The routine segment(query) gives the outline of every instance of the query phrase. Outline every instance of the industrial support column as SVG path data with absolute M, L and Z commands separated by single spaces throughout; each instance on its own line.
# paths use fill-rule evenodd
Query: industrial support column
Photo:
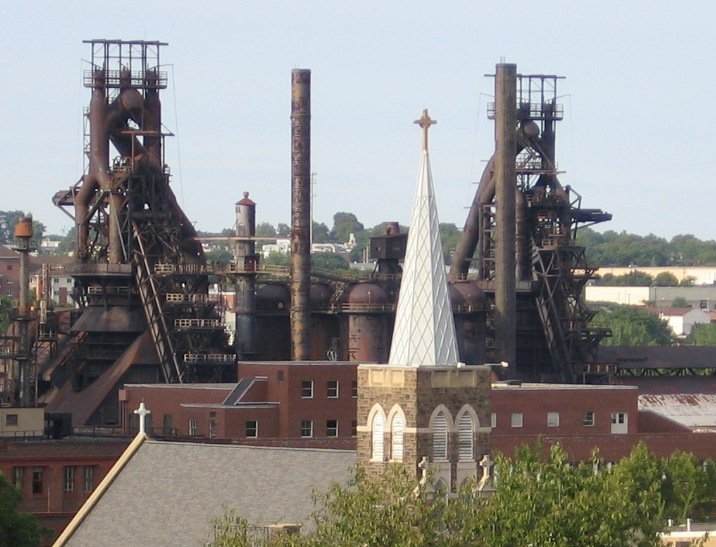
M 510 377 L 514 377 L 516 372 L 516 262 L 515 254 L 516 236 L 516 173 L 515 166 L 516 144 L 516 64 L 500 64 L 496 65 L 495 90 L 496 194 L 495 304 L 494 324 L 495 328 L 495 348 L 497 360 L 508 362 L 509 367 L 508 372 Z
M 311 224 L 310 143 L 310 69 L 293 69 L 292 74 L 292 102 L 291 117 L 292 153 L 291 174 L 292 178 L 291 201 L 291 303 L 290 313 L 292 350 L 292 360 L 308 360 L 310 356 L 310 302 L 309 298 L 310 284 L 310 228 Z

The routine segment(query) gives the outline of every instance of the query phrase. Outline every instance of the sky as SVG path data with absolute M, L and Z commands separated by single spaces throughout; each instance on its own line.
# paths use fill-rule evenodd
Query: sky
M 73 222 L 50 202 L 54 192 L 75 185 L 82 173 L 82 113 L 91 98 L 81 79 L 90 51 L 83 39 L 104 38 L 159 40 L 170 43 L 161 53 L 170 84 L 162 94 L 164 124 L 175 136 L 167 139 L 166 152 L 174 190 L 187 214 L 199 230 L 216 231 L 233 226 L 234 204 L 246 190 L 257 204 L 257 222 L 290 223 L 290 80 L 293 67 L 312 70 L 312 171 L 314 175 L 314 219 L 331 227 L 334 212 L 352 212 L 368 227 L 393 219 L 407 225 L 420 157 L 420 129 L 412 123 L 426 107 L 439 123 L 431 129 L 430 152 L 440 220 L 462 227 L 484 165 L 494 149 L 494 125 L 486 116 L 487 103 L 492 100 L 495 63 L 510 62 L 523 74 L 554 74 L 566 77 L 558 84 L 566 119 L 557 126 L 557 157 L 562 185 L 570 184 L 582 197 L 582 206 L 610 211 L 615 219 L 598 228 L 668 237 L 689 232 L 702 239 L 716 239 L 712 218 L 714 174 L 714 72 L 716 1 L 509 1 L 300 1 L 119 2 L 41 1 L 4 3 L 4 28 L 0 38 L 0 104 L 4 104 L 4 130 L 0 132 L 0 210 L 24 210 L 46 225 L 49 233 L 64 233 Z

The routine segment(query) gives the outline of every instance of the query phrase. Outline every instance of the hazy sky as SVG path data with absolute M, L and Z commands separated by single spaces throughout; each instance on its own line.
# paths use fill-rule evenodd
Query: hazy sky
M 439 123 L 431 131 L 431 158 L 441 221 L 463 225 L 481 172 L 493 149 L 493 125 L 485 116 L 494 81 L 485 77 L 501 59 L 517 64 L 519 73 L 559 74 L 565 118 L 557 127 L 557 156 L 562 180 L 583 195 L 583 205 L 613 212 L 615 220 L 601 227 L 669 237 L 690 232 L 701 238 L 716 238 L 713 220 L 714 152 L 716 73 L 714 69 L 716 2 L 616 1 L 504 1 L 218 2 L 75 2 L 4 2 L 0 57 L 4 130 L 0 134 L 1 209 L 29 210 L 54 233 L 70 227 L 70 220 L 50 203 L 53 194 L 74 184 L 82 174 L 82 111 L 89 101 L 89 90 L 81 85 L 89 49 L 82 39 L 107 38 L 160 40 L 170 42 L 161 55 L 169 73 L 169 87 L 163 94 L 164 124 L 177 135 L 167 141 L 167 157 L 179 201 L 199 229 L 214 231 L 233 225 L 233 205 L 246 190 L 257 203 L 258 222 L 290 222 L 290 70 L 299 67 L 312 69 L 312 171 L 317 174 L 314 218 L 331 226 L 335 211 L 352 211 L 368 227 L 389 219 L 407 223 L 419 162 L 420 129 L 412 123 L 426 106 Z

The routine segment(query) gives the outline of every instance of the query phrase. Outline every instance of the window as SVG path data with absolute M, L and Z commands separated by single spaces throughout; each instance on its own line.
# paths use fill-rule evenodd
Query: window
M 372 454 L 371 459 L 374 461 L 384 461 L 384 434 L 385 416 L 381 410 L 374 415 L 371 427 Z
M 497 414 L 495 413 L 491 413 L 491 428 L 493 429 L 497 427 Z
M 173 435 L 173 419 L 172 415 L 165 414 L 163 417 L 163 434 L 166 435 Z
M 88 466 L 84 468 L 83 492 L 87 493 L 92 492 L 94 484 L 93 475 L 94 477 L 94 467 Z
M 459 461 L 474 461 L 473 446 L 474 424 L 472 416 L 468 412 L 464 412 L 460 417 L 458 421 L 458 449 Z
M 74 484 L 75 468 L 70 466 L 71 467 L 64 467 L 64 492 L 69 493 L 74 492 Z
M 616 434 L 626 434 L 628 431 L 628 416 L 626 412 L 613 412 L 611 415 L 611 433 Z
M 21 490 L 23 489 L 24 467 L 13 467 L 13 484 Z
M 278 382 L 283 382 L 284 380 L 284 372 L 283 370 L 279 370 L 277 373 L 277 378 Z
M 329 419 L 326 423 L 326 437 L 338 437 L 338 420 L 333 419 Z
M 511 416 L 511 427 L 514 428 L 519 428 L 523 427 L 523 413 L 512 413 Z
M 258 437 L 258 422 L 255 420 L 249 420 L 245 422 L 246 438 L 254 438 Z
M 352 380 L 351 385 L 351 395 L 353 398 L 357 398 L 358 394 L 358 385 L 357 380 Z
M 595 422 L 595 416 L 593 411 L 585 411 L 583 417 L 583 425 L 589 427 L 594 426 Z
M 447 460 L 448 438 L 448 431 L 447 420 L 444 411 L 439 411 L 435 417 L 432 425 L 433 449 L 433 459 L 437 461 L 440 460 Z
M 313 381 L 309 380 L 304 380 L 301 384 L 301 398 L 313 398 Z
M 6 424 L 4 425 L 9 426 L 18 426 L 18 415 L 16 414 L 7 414 L 5 420 Z
M 548 412 L 547 415 L 547 427 L 552 428 L 559 427 L 560 423 L 560 416 L 558 412 Z
M 217 423 L 216 412 L 209 412 L 209 425 L 208 434 L 209 438 L 216 438 L 217 434 Z
M 402 413 L 396 413 L 392 419 L 391 428 L 391 458 L 393 461 L 402 462 L 404 453 L 404 441 L 405 419 Z
M 34 468 L 32 471 L 32 494 L 42 494 L 43 490 L 43 468 Z
M 357 420 L 352 420 L 351 425 L 351 435 L 352 437 L 356 437 L 357 435 Z
M 197 420 L 194 418 L 189 418 L 188 423 L 188 432 L 189 436 L 194 436 L 198 435 L 198 427 Z
M 339 398 L 339 382 L 336 380 L 328 380 L 327 383 L 327 398 Z
M 301 420 L 301 437 L 307 438 L 309 437 L 313 437 L 313 422 L 310 420 Z

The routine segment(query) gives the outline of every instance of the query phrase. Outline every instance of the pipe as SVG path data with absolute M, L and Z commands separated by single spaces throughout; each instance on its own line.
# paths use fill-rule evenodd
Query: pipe
M 291 163 L 292 188 L 291 213 L 291 326 L 292 360 L 306 360 L 310 358 L 310 302 L 309 298 L 310 284 L 310 227 L 311 223 L 310 206 L 310 86 L 311 71 L 306 69 L 293 69 L 292 77 L 291 132 L 292 136 Z
M 516 64 L 498 64 L 496 68 L 495 81 L 495 141 L 496 145 L 495 162 L 495 233 L 495 314 L 494 318 L 496 359 L 509 363 L 509 377 L 516 377 L 516 259 L 515 255 L 516 237 L 516 169 L 515 165 L 516 147 Z

